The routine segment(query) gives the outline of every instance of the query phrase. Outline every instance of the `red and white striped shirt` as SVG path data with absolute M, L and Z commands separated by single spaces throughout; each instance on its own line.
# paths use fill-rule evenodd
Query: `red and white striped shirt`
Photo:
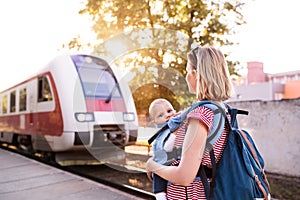
M 190 199 L 195 200 L 202 199 L 206 199 L 203 185 L 199 177 L 196 177 L 192 183 L 187 187 L 172 183 L 167 186 L 167 200 L 173 200 Z M 197 119 L 207 126 L 210 130 L 213 124 L 213 113 L 210 109 L 203 106 L 200 106 L 193 110 L 188 114 L 186 119 L 177 131 L 175 140 L 174 147 L 183 145 L 183 143 L 187 128 L 189 119 L 194 118 L 192 119 Z M 216 162 L 220 160 L 223 150 L 225 146 L 226 138 L 229 130 L 225 127 L 220 137 L 213 146 Z M 201 163 L 211 168 L 211 160 L 208 153 L 204 153 L 204 157 L 202 159 Z M 176 160 L 171 163 L 171 165 L 178 165 L 180 162 L 180 160 Z

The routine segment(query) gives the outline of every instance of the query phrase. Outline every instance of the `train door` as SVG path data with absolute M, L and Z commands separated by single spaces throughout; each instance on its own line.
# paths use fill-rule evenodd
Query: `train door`
M 36 93 L 37 89 L 36 84 L 37 86 L 36 79 L 32 80 L 34 81 L 29 82 L 28 86 L 27 84 L 28 99 L 29 105 L 28 103 L 29 117 L 28 122 L 29 128 L 30 130 L 34 130 L 35 121 L 34 119 L 34 115 L 36 111 L 36 106 L 37 102 Z
M 34 149 L 45 151 L 52 151 L 52 148 L 50 144 L 53 144 L 53 138 L 51 137 L 55 131 L 56 127 L 52 124 L 53 118 L 53 114 L 52 113 L 54 109 L 54 104 L 53 97 L 50 86 L 50 82 L 47 75 L 42 75 L 33 81 L 31 86 L 32 92 L 30 95 L 30 120 L 31 126 L 35 134 L 32 136 L 33 140 L 33 145 Z
M 34 110 L 35 103 L 35 99 L 33 94 L 30 94 L 29 97 L 29 105 L 30 103 L 29 108 L 29 124 L 31 128 L 34 124 L 33 116 L 34 112 L 35 108 Z

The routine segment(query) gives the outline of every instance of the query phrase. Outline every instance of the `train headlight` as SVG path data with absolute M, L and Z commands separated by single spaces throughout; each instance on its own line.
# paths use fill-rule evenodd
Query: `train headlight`
M 75 113 L 75 117 L 77 121 L 82 122 L 90 122 L 94 121 L 94 114 L 92 113 Z
M 123 120 L 126 121 L 134 121 L 135 119 L 135 114 L 133 113 L 123 113 Z

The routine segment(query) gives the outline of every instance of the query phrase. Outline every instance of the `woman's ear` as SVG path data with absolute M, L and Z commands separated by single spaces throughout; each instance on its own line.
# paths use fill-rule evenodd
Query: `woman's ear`
M 197 70 L 195 69 L 193 69 L 192 73 L 196 80 L 197 83 L 199 78 Z
M 192 72 L 193 75 L 197 75 L 197 70 L 195 69 L 193 69 Z

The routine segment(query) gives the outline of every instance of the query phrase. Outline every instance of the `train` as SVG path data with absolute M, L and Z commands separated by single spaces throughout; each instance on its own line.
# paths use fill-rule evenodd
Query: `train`
M 55 156 L 56 161 L 73 160 L 81 159 L 88 160 L 86 156 L 88 155 L 99 161 L 107 159 L 113 159 L 124 151 L 125 146 L 135 142 L 137 138 L 138 126 L 138 119 L 133 97 L 127 81 L 122 75 L 116 65 L 108 63 L 105 58 L 92 54 L 75 53 L 59 55 L 33 75 L 13 86 L 0 92 L 0 142 L 14 145 L 21 149 L 32 152 Z

